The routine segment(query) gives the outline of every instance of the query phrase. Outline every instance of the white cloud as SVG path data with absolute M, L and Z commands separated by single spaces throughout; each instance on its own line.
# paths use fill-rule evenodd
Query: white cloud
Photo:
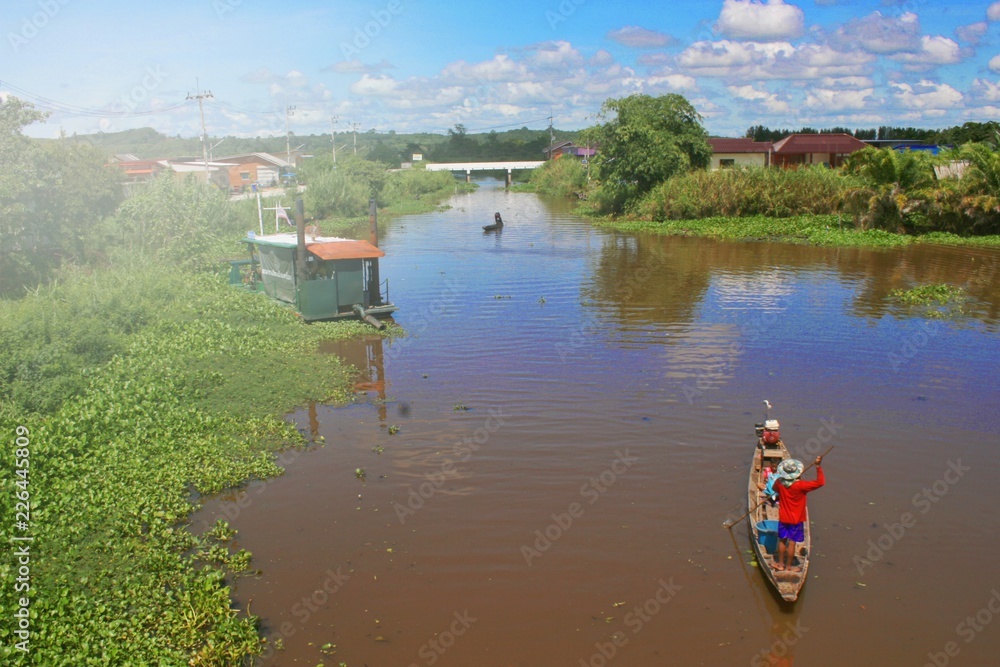
M 963 41 L 973 44 L 978 44 L 986 33 L 988 29 L 988 23 L 984 21 L 973 23 L 968 25 L 960 26 L 955 30 L 956 36 Z
M 889 57 L 907 64 L 910 69 L 924 69 L 930 67 L 942 65 L 955 64 L 962 60 L 962 54 L 959 45 L 951 39 L 941 36 L 924 36 L 921 39 L 919 51 L 912 53 L 898 53 Z
M 791 44 L 777 42 L 764 44 L 726 40 L 712 42 L 704 41 L 694 43 L 679 55 L 677 60 L 680 65 L 704 76 L 727 76 L 742 77 L 749 70 L 761 69 L 774 62 L 778 56 L 790 57 L 796 51 Z
M 801 47 L 786 68 L 787 75 L 796 78 L 814 79 L 824 76 L 848 77 L 855 76 L 863 76 L 868 73 L 870 66 L 876 58 L 870 54 L 859 51 L 839 51 L 827 45 L 808 44 Z
M 815 88 L 809 91 L 806 98 L 805 105 L 809 108 L 816 110 L 834 111 L 857 110 L 865 109 L 873 102 L 874 88 L 855 90 L 831 89 Z
M 971 108 L 963 110 L 963 117 L 971 119 L 980 122 L 992 120 L 1000 116 L 1000 107 L 992 105 L 986 105 L 986 106 Z
M 356 95 L 371 96 L 387 96 L 395 93 L 399 85 L 397 81 L 387 75 L 372 76 L 368 74 L 364 74 L 361 78 L 350 86 L 350 91 Z
M 499 82 L 523 78 L 528 75 L 527 70 L 524 66 L 505 54 L 500 54 L 487 61 L 471 64 L 461 60 L 448 64 L 440 74 L 441 78 L 460 84 L 474 84 L 482 82 Z
M 607 38 L 625 46 L 636 48 L 662 48 L 675 42 L 674 38 L 667 34 L 638 26 L 626 26 L 619 29 L 611 30 L 607 33 Z
M 970 95 L 977 100 L 992 102 L 1000 102 L 1000 83 L 978 78 L 974 80 L 970 91 Z
M 798 6 L 784 4 L 783 0 L 767 0 L 766 4 L 749 0 L 725 0 L 716 27 L 721 34 L 732 39 L 743 39 L 761 41 L 775 41 L 791 39 L 801 36 L 804 31 L 804 14 Z
M 887 17 L 877 11 L 865 17 L 850 21 L 836 31 L 833 37 L 834 44 L 843 50 L 851 48 L 861 48 L 868 52 L 882 55 L 906 52 L 916 52 L 921 48 L 919 16 L 911 12 L 907 12 L 897 17 Z
M 991 58 L 988 63 L 988 67 L 992 72 L 996 73 L 1000 73 L 1000 55 L 996 55 Z
M 814 79 L 824 77 L 866 76 L 875 57 L 862 51 L 841 52 L 824 45 L 808 44 L 797 48 L 786 42 L 757 43 L 724 40 L 715 42 L 697 42 L 677 56 L 677 62 L 682 69 L 696 76 L 718 77 L 734 80 L 789 79 Z
M 530 67 L 550 69 L 564 69 L 568 67 L 577 67 L 583 65 L 585 60 L 581 53 L 568 42 L 564 41 L 538 43 L 527 50 L 532 54 L 527 60 Z
M 712 118 L 721 117 L 727 115 L 727 111 L 707 98 L 703 97 L 689 99 L 690 103 L 694 106 L 698 113 L 705 118 Z
M 870 88 L 874 86 L 873 80 L 869 77 L 859 76 L 847 76 L 843 77 L 825 77 L 821 79 L 820 84 L 823 88 L 832 89 L 853 89 Z
M 996 21 L 1000 20 L 1000 2 L 993 2 L 987 9 L 987 19 L 991 21 Z
M 741 86 L 728 86 L 727 89 L 734 97 L 753 103 L 760 103 L 769 113 L 787 113 L 791 108 L 790 104 L 785 100 L 780 98 L 777 94 L 759 90 L 750 85 L 743 85 Z
M 664 86 L 672 90 L 679 91 L 690 91 L 697 90 L 698 86 L 695 78 L 687 75 L 679 74 L 665 74 L 661 76 L 653 75 L 646 80 L 649 86 L 654 87 Z
M 295 70 L 290 70 L 284 77 L 287 84 L 293 87 L 300 88 L 308 85 L 308 81 L 305 75 L 301 71 Z
M 897 102 L 904 108 L 922 111 L 926 114 L 941 115 L 937 112 L 942 112 L 960 105 L 963 100 L 962 94 L 950 85 L 942 83 L 937 83 L 927 80 L 923 80 L 913 85 L 906 83 L 890 83 L 891 88 L 895 89 L 893 94 Z
M 614 62 L 614 57 L 607 51 L 603 49 L 600 49 L 592 56 L 588 63 L 589 65 L 598 67 L 610 65 Z

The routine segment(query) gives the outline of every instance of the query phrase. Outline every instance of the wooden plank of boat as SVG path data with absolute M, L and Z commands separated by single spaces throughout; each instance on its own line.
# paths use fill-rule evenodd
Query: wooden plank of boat
M 759 437 L 750 469 L 748 488 L 748 508 L 754 508 L 747 516 L 748 526 L 757 561 L 766 578 L 785 601 L 795 602 L 807 578 L 811 540 L 809 519 L 807 510 L 804 523 L 804 541 L 797 544 L 793 566 L 800 569 L 796 571 L 774 569 L 777 555 L 777 543 L 778 507 L 768 502 L 761 503 L 764 497 L 757 484 L 762 483 L 764 466 L 773 462 L 775 469 L 780 461 L 790 456 L 783 441 L 766 445 Z

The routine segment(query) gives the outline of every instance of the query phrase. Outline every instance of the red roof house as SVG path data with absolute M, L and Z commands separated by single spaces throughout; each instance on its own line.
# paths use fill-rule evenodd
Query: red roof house
M 708 142 L 713 152 L 710 166 L 710 170 L 739 166 L 767 166 L 771 163 L 769 158 L 772 148 L 772 142 L 759 142 L 746 138 L 709 138 Z
M 837 167 L 843 164 L 847 156 L 866 147 L 865 143 L 848 134 L 793 134 L 773 144 L 772 165 L 786 167 L 801 165 L 822 164 L 832 167 Z

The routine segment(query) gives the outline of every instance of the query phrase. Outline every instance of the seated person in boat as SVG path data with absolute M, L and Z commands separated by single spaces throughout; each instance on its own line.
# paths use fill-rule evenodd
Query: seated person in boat
M 776 504 L 777 500 L 777 493 L 774 489 L 773 486 L 777 479 L 774 468 L 774 462 L 768 462 L 762 471 L 761 478 L 763 486 L 758 485 L 763 491 L 763 496 L 770 501 L 772 506 Z
M 801 571 L 799 567 L 793 567 L 796 545 L 804 541 L 804 523 L 807 507 L 806 494 L 825 485 L 825 477 L 821 465 L 822 457 L 817 457 L 815 461 L 817 476 L 814 481 L 805 481 L 799 479 L 804 469 L 802 462 L 795 459 L 785 459 L 779 464 L 774 476 L 773 490 L 779 497 L 778 553 L 774 566 L 775 570 Z

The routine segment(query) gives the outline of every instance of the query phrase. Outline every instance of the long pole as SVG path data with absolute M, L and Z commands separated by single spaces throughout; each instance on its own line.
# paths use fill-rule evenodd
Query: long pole
M 289 165 L 291 164 L 290 157 L 290 137 L 289 120 L 289 116 L 294 114 L 295 106 L 286 106 L 286 161 Z
M 207 134 L 204 115 L 203 102 L 204 98 L 213 98 L 212 92 L 207 91 L 203 94 L 200 90 L 200 84 L 196 81 L 196 85 L 198 88 L 198 93 L 195 95 L 188 95 L 186 99 L 198 99 L 200 118 L 202 130 L 202 138 L 203 160 L 206 182 L 210 182 L 210 176 L 208 160 Z
M 351 124 L 353 132 L 353 152 L 356 157 L 357 154 L 357 131 L 359 124 L 356 122 L 352 122 Z
M 332 159 L 334 164 L 336 164 L 336 127 L 338 116 L 331 116 L 331 126 L 332 134 L 331 138 L 332 144 Z
M 552 155 L 554 142 L 553 121 L 553 117 L 551 114 L 548 118 L 549 122 L 549 133 L 550 137 L 549 152 L 548 150 L 550 160 L 552 159 Z
M 263 229 L 262 206 L 261 193 L 259 187 L 256 192 L 257 198 L 257 203 L 259 219 L 259 227 L 261 236 L 265 235 L 264 234 Z
M 725 528 L 730 529 L 737 523 L 763 504 L 767 500 L 766 498 L 747 510 L 743 515 L 730 522 L 723 523 Z M 831 446 L 817 458 L 823 459 L 835 446 Z M 815 465 L 815 460 L 803 469 L 803 474 Z

